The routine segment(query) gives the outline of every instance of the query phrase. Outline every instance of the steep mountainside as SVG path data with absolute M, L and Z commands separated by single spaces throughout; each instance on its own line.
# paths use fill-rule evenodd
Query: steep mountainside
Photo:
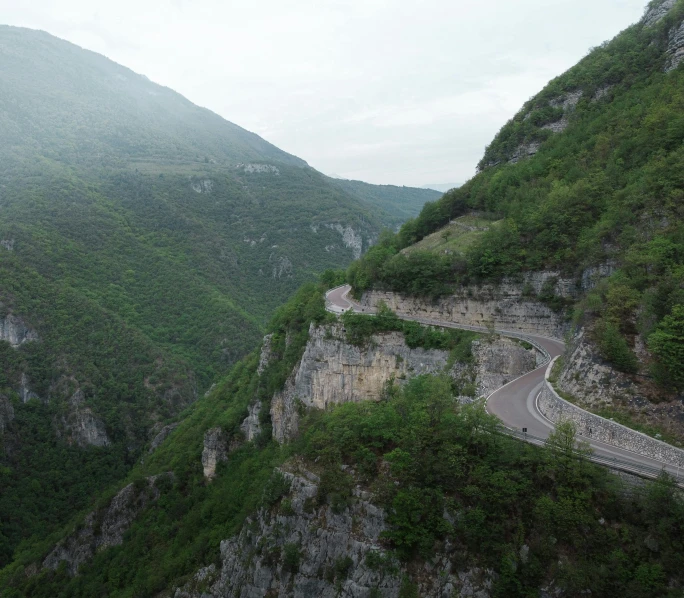
M 368 249 L 383 225 L 395 225 L 402 219 L 405 204 L 429 198 L 423 190 L 380 188 L 363 196 L 346 192 L 300 160 L 173 92 L 105 58 L 41 32 L 0 25 L 0 493 L 0 564 L 6 563 L 20 540 L 57 526 L 91 499 L 94 492 L 120 477 L 137 458 L 144 444 L 256 345 L 270 316 L 299 286 L 327 268 L 344 266 Z M 381 210 L 364 199 L 383 199 Z
M 574 454 L 573 430 L 564 428 L 543 449 L 501 435 L 499 425 L 472 397 L 491 382 L 501 384 L 536 366 L 535 350 L 526 345 L 487 336 L 476 341 L 470 332 L 434 330 L 399 320 L 385 309 L 379 316 L 346 315 L 341 324 L 323 310 L 323 291 L 334 279 L 305 287 L 275 316 L 260 352 L 245 359 L 208 396 L 196 402 L 179 426 L 165 432 L 127 479 L 52 537 L 23 544 L 12 564 L 0 572 L 0 586 L 10 596 L 165 596 L 177 598 L 226 598 L 256 596 L 351 596 L 388 598 L 462 596 L 588 595 L 675 596 L 681 587 L 684 503 L 670 480 L 647 485 L 631 478 L 623 481 Z
M 487 148 L 477 176 L 434 203 L 427 204 L 418 217 L 404 225 L 397 235 L 387 236 L 348 273 L 357 293 L 373 287 L 424 296 L 449 295 L 461 286 L 483 281 L 522 280 L 522 272 L 546 270 L 576 281 L 580 293 L 569 302 L 559 298 L 553 284 L 541 290 L 539 297 L 574 319 L 594 348 L 582 350 L 625 374 L 618 386 L 630 389 L 632 410 L 649 401 L 676 400 L 680 406 L 684 383 L 684 95 L 684 70 L 679 66 L 684 52 L 684 2 L 653 0 L 641 21 L 589 53 L 584 59 L 526 103 Z M 467 246 L 457 247 L 462 234 L 454 234 L 459 218 L 474 211 L 499 224 L 471 232 Z M 570 373 L 594 382 L 604 376 L 584 370 Z M 676 417 L 684 423 L 684 409 L 678 407 Z
M 280 250 L 258 227 L 243 235 L 242 224 L 284 217 L 276 212 L 285 180 L 316 192 L 328 214 L 307 213 L 293 236 L 328 255 L 345 245 L 347 257 L 361 254 L 378 228 L 356 210 L 339 215 L 345 193 L 313 171 L 273 159 L 226 166 L 208 161 L 87 169 L 41 156 L 43 168 L 67 183 L 62 193 L 29 192 L 23 228 L 33 231 L 28 244 L 17 234 L 2 239 L 10 289 L 0 317 L 6 391 L 0 398 L 0 424 L 6 457 L 0 470 L 5 568 L 0 571 L 0 592 L 15 597 L 149 596 L 191 598 L 344 596 L 357 598 L 614 596 L 675 598 L 684 589 L 684 502 L 675 481 L 664 474 L 654 483 L 593 466 L 571 423 L 560 423 L 543 448 L 510 438 L 476 398 L 540 363 L 533 346 L 495 337 L 494 324 L 558 337 L 571 331 L 565 363 L 552 374 L 570 400 L 617 403 L 620 396 L 676 419 L 684 414 L 684 213 L 683 47 L 684 0 L 654 0 L 642 21 L 595 50 L 528 103 L 489 146 L 477 177 L 429 204 L 396 234 L 388 232 L 345 273 L 329 270 L 275 312 L 260 351 L 240 359 L 217 386 L 188 406 L 175 423 L 162 427 L 228 357 L 229 310 L 252 317 L 256 334 L 262 312 L 241 295 L 246 255 L 265 273 L 263 291 L 274 297 L 298 270 L 293 255 L 274 253 L 273 270 L 264 270 L 265 248 Z M 96 210 L 110 210 L 117 234 L 94 236 L 82 225 L 56 239 L 40 216 L 58 199 L 69 210 L 80 188 Z M 379 310 L 375 317 L 348 313 L 339 320 L 324 311 L 323 293 L 346 279 Z M 224 243 L 216 211 L 234 193 L 251 198 L 229 230 L 239 230 L 239 244 L 202 245 L 200 231 L 209 230 Z M 397 318 L 387 306 L 428 317 L 454 314 L 493 331 L 484 335 L 426 327 Z M 115 244 L 124 263 L 82 259 L 74 269 L 61 266 L 89 251 L 93 257 L 105 240 Z M 129 449 L 142 413 L 158 423 L 142 454 Z M 92 485 L 68 478 L 67 490 L 59 483 L 75 466 L 91 474 Z M 78 439 L 100 439 L 84 458 Z M 24 162 L 28 175 L 13 180 L 33 184 L 39 175 Z M 223 254 L 238 274 L 228 275 L 215 256 Z M 56 345 L 59 329 L 70 330 L 69 343 Z M 183 278 L 169 293 L 170 271 Z M 100 411 L 117 423 L 98 426 Z M 90 501 L 95 486 L 109 488 Z M 54 429 L 72 443 L 54 441 Z M 151 324 L 156 310 L 163 330 Z M 45 452 L 49 437 L 59 449 Z

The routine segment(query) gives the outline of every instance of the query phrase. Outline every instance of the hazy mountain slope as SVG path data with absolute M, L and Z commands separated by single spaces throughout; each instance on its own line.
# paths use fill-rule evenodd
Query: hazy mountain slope
M 58 527 L 105 485 L 115 481 L 138 457 L 144 443 L 254 347 L 274 310 L 303 283 L 327 268 L 344 266 L 368 248 L 384 224 L 396 224 L 401 213 L 386 203 L 383 211 L 338 187 L 300 159 L 112 61 L 41 32 L 0 25 L 0 375 L 0 563 L 7 562 L 20 540 Z M 414 189 L 401 190 L 393 198 L 414 197 Z M 17 333 L 28 335 L 23 343 L 11 345 Z M 76 469 L 92 472 L 79 479 Z
M 386 220 L 393 225 L 398 225 L 418 215 L 425 202 L 437 200 L 443 193 L 430 189 L 420 189 L 387 185 L 373 185 L 359 181 L 331 178 L 331 182 L 351 195 L 370 205 L 375 207 L 387 214 Z
M 39 153 L 58 160 L 91 165 L 112 165 L 140 160 L 198 162 L 207 159 L 223 163 L 272 160 L 304 167 L 305 162 L 280 150 L 259 137 L 205 109 L 196 106 L 174 91 L 151 82 L 147 78 L 96 54 L 42 32 L 0 25 L 0 54 L 2 61 L 0 76 L 0 127 L 4 135 L 3 152 L 31 157 Z

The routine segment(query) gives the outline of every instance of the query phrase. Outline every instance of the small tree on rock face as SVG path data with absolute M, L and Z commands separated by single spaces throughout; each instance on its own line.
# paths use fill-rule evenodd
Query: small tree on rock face
M 680 390 L 684 389 L 684 305 L 676 305 L 672 310 L 671 314 L 665 317 L 648 340 L 649 348 L 658 359 L 658 364 L 656 368 L 656 376 L 663 382 Z

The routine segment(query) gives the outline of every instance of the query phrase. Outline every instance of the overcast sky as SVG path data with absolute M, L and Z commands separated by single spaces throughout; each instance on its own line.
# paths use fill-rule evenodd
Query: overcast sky
M 370 182 L 420 186 L 430 183 L 463 182 L 472 176 L 486 146 L 504 123 L 549 80 L 566 70 L 594 47 L 641 18 L 647 0 L 361 0 L 120 0 L 105 2 L 94 0 L 0 0 L 0 19 L 8 24 L 41 29 L 104 55 L 180 93 L 301 158 L 322 172 Z

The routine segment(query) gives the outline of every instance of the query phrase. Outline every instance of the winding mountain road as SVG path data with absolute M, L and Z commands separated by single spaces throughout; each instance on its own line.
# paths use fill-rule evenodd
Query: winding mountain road
M 539 411 L 537 404 L 537 398 L 544 382 L 548 362 L 543 365 L 506 384 L 491 394 L 486 401 L 486 408 L 489 413 L 497 416 L 508 429 L 520 433 L 526 430 L 525 440 L 540 445 L 554 428 L 554 424 Z M 651 458 L 586 437 L 579 437 L 589 443 L 593 452 L 592 459 L 607 466 L 652 477 L 664 469 L 679 480 L 680 476 L 679 469 Z M 329 311 L 339 314 L 351 310 L 357 313 L 372 315 L 374 310 L 361 306 L 349 297 L 351 286 L 345 285 L 328 291 L 326 298 Z M 566 345 L 560 340 L 538 335 L 504 330 L 495 330 L 500 335 L 526 340 L 545 350 L 551 359 L 563 354 Z M 463 325 L 452 322 L 415 317 L 403 314 L 396 314 L 399 318 L 433 326 L 471 330 L 479 332 L 488 332 L 486 328 Z

